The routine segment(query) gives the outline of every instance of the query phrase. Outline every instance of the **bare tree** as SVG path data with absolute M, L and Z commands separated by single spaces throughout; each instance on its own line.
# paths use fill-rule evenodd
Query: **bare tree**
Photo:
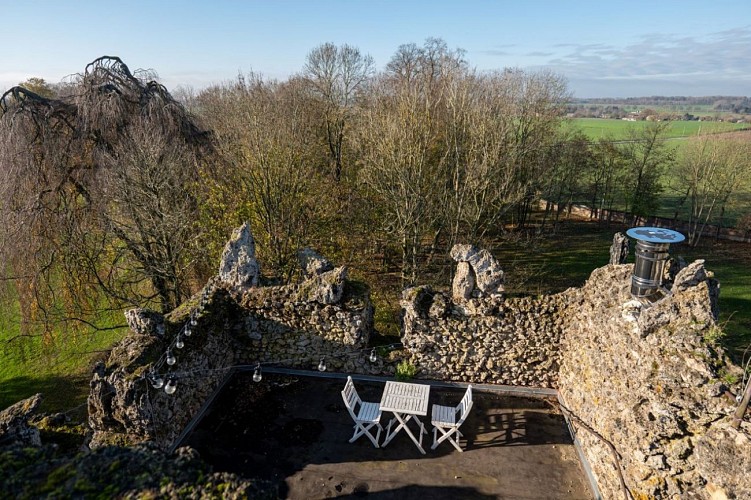
M 322 120 L 333 169 L 333 177 L 338 182 L 342 174 L 344 147 L 347 127 L 356 98 L 374 72 L 374 63 L 372 57 L 361 53 L 359 49 L 346 44 L 338 47 L 330 43 L 326 43 L 315 48 L 308 54 L 303 73 L 304 80 L 313 94 L 322 105 Z
M 589 141 L 580 131 L 575 133 L 562 133 L 559 140 L 549 149 L 550 160 L 546 169 L 544 179 L 540 184 L 542 188 L 542 197 L 547 201 L 542 226 L 554 209 L 554 223 L 558 222 L 561 215 L 572 203 L 577 196 L 581 196 L 585 189 L 584 184 L 594 166 L 594 156 L 590 150 Z
M 435 170 L 437 162 L 432 149 L 436 142 L 437 128 L 422 100 L 415 91 L 403 87 L 397 90 L 384 79 L 374 86 L 372 101 L 365 106 L 358 129 L 359 133 L 358 142 L 362 164 L 361 176 L 365 184 L 377 197 L 385 213 L 387 230 L 398 238 L 402 254 L 402 283 L 415 284 L 418 274 L 418 261 L 419 249 L 423 235 L 434 226 L 438 215 L 437 202 L 442 180 Z
M 604 214 L 603 209 L 608 210 L 608 222 L 612 216 L 612 212 L 615 205 L 622 193 L 621 187 L 626 184 L 626 174 L 624 160 L 621 152 L 612 139 L 602 138 L 593 147 L 594 162 L 588 180 L 588 191 L 590 199 L 590 207 L 601 220 Z
M 540 177 L 536 174 L 545 166 L 543 153 L 555 139 L 560 113 L 560 104 L 566 100 L 565 83 L 558 77 L 549 73 L 529 74 L 519 71 L 509 71 L 479 76 L 466 70 L 447 90 L 445 100 L 448 109 L 445 164 L 448 169 L 447 200 L 443 205 L 449 209 L 448 223 L 452 228 L 449 240 L 451 244 L 460 234 L 473 241 L 495 227 L 512 207 L 522 204 L 530 193 L 536 193 L 540 188 Z
M 654 215 L 658 207 L 659 201 L 659 196 L 663 189 L 661 178 L 665 169 L 672 165 L 675 155 L 674 150 L 665 143 L 665 134 L 670 126 L 670 122 L 652 122 L 643 128 L 632 128 L 629 132 L 629 139 L 620 147 L 628 172 L 627 184 L 625 190 L 628 210 L 634 218 Z
M 316 164 L 315 124 L 311 123 L 308 102 L 295 81 L 281 84 L 273 81 L 266 81 L 256 74 L 239 77 L 236 82 L 206 91 L 199 98 L 207 108 L 206 118 L 218 137 L 222 156 L 234 176 L 235 190 L 243 199 L 235 201 L 245 205 L 233 206 L 232 213 L 243 213 L 243 218 L 251 220 L 259 243 L 259 254 L 271 269 L 287 280 L 291 278 L 295 261 L 295 253 L 310 232 L 311 218 L 316 211 L 318 200 L 312 194 L 318 182 Z
M 677 171 L 681 191 L 685 192 L 683 200 L 688 206 L 688 218 L 689 222 L 688 239 L 689 245 L 696 247 L 706 226 L 718 209 L 723 210 L 733 195 L 751 180 L 751 147 L 744 139 L 720 137 L 712 135 L 701 135 L 691 140 L 684 150 L 679 162 Z

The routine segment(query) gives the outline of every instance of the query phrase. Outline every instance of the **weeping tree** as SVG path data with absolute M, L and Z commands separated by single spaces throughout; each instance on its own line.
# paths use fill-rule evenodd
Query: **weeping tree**
M 102 309 L 136 305 L 158 305 L 165 313 L 178 305 L 189 291 L 190 266 L 198 254 L 196 221 L 198 167 L 213 153 L 209 135 L 198 128 L 189 114 L 149 72 L 132 73 L 120 58 L 105 56 L 95 60 L 53 99 L 19 86 L 6 91 L 0 99 L 0 252 L 5 278 L 15 282 L 26 322 L 39 321 L 47 328 L 66 320 L 90 322 Z

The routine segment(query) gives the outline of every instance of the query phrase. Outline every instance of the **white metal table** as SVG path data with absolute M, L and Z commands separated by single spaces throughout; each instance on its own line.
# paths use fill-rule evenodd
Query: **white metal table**
M 430 385 L 387 381 L 380 404 L 381 411 L 389 411 L 394 414 L 394 418 L 390 420 L 387 429 L 386 437 L 382 446 L 386 446 L 401 429 L 405 430 L 422 454 L 426 454 L 422 446 L 422 436 L 427 433 L 424 425 L 416 416 L 426 416 L 428 407 Z M 419 440 L 414 435 L 407 425 L 412 418 L 419 424 Z M 400 423 L 392 431 L 392 426 L 395 420 Z

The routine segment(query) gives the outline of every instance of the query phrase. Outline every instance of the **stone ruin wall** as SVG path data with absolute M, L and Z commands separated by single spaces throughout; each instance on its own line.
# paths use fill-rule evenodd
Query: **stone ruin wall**
M 89 401 L 89 423 L 93 433 L 90 446 L 95 447 L 110 444 L 130 444 L 151 441 L 166 449 L 172 445 L 211 395 L 228 376 L 230 367 L 242 365 L 252 367 L 258 362 L 297 368 L 314 369 L 323 356 L 329 370 L 381 374 L 384 362 L 369 363 L 366 352 L 373 326 L 373 309 L 366 286 L 348 280 L 346 267 L 335 268 L 322 258 L 309 251 L 300 259 L 308 278 L 297 285 L 259 287 L 259 270 L 255 257 L 254 244 L 246 225 L 228 242 L 220 267 L 220 276 L 205 288 L 208 292 L 206 306 L 198 307 L 203 291 L 166 316 L 143 309 L 127 311 L 126 316 L 132 332 L 112 349 L 108 361 L 97 366 L 91 382 Z M 197 325 L 192 328 L 192 335 L 184 338 L 185 348 L 172 350 L 178 360 L 172 368 L 162 363 L 163 356 L 192 314 L 196 313 Z M 178 389 L 171 395 L 153 387 L 145 376 L 157 365 L 162 376 L 175 375 Z
M 721 381 L 741 370 L 727 361 L 721 351 L 705 340 L 715 331 L 717 286 L 698 260 L 675 276 L 670 297 L 646 310 L 634 304 L 629 293 L 631 265 L 609 265 L 594 271 L 584 287 L 541 298 L 503 298 L 500 287 L 481 289 L 460 273 L 451 296 L 419 286 L 403 293 L 404 343 L 420 377 L 528 386 L 557 387 L 604 498 L 624 496 L 611 448 L 587 427 L 612 444 L 619 454 L 623 480 L 636 498 L 694 497 L 699 498 L 751 498 L 751 429 L 746 421 L 739 432 L 727 425 L 735 406 Z M 334 352 L 355 352 L 367 346 L 374 316 L 366 287 L 346 281 L 346 269 L 322 267 L 301 284 L 282 287 L 238 287 L 230 276 L 214 293 L 177 364 L 178 371 L 209 370 L 212 375 L 181 379 L 173 396 L 152 388 L 142 377 L 188 316 L 190 303 L 164 318 L 165 335 L 155 334 L 157 321 L 147 314 L 133 325 L 134 332 L 114 349 L 107 366 L 100 366 L 92 381 L 90 404 L 93 444 L 153 440 L 165 447 L 170 445 L 227 373 L 221 367 L 284 360 L 287 366 L 312 369 L 323 356 L 331 370 L 358 373 L 393 373 L 393 367 L 370 363 L 360 354 L 349 359 L 330 355 Z
M 558 386 L 558 372 L 561 359 L 560 342 L 564 329 L 568 293 L 532 298 L 504 298 L 500 296 L 474 298 L 457 303 L 443 293 L 433 291 L 427 287 L 417 287 L 405 291 L 401 302 L 403 310 L 403 343 L 410 353 L 410 361 L 419 368 L 420 377 L 469 382 L 552 388 Z
M 455 279 L 452 297 L 424 286 L 410 289 L 403 294 L 404 342 L 421 375 L 430 378 L 558 388 L 604 499 L 625 497 L 621 478 L 635 498 L 751 498 L 751 426 L 746 421 L 738 432 L 728 424 L 737 405 L 724 382 L 739 378 L 740 371 L 710 339 L 716 334 L 718 284 L 705 269 L 701 260 L 681 269 L 674 266 L 666 283 L 673 293 L 648 309 L 633 301 L 630 292 L 632 265 L 609 265 L 595 270 L 583 287 L 540 298 L 508 299 L 499 294 L 457 293 Z M 613 454 L 607 440 L 619 453 L 622 475 L 618 474 Z M 742 391 L 736 382 L 734 392 Z
M 177 391 L 170 396 L 161 389 L 154 389 L 145 376 L 158 363 L 181 328 L 189 318 L 191 308 L 197 301 L 193 299 L 165 317 L 147 310 L 132 310 L 126 315 L 132 332 L 113 348 L 106 363 L 101 363 L 95 368 L 88 400 L 89 425 L 93 432 L 90 447 L 96 447 L 111 444 L 128 445 L 152 440 L 162 448 L 169 447 L 226 375 L 226 369 L 235 363 L 235 353 L 240 345 L 236 329 L 232 328 L 231 318 L 236 317 L 236 311 L 225 289 L 217 289 L 210 297 L 209 302 L 201 314 L 191 336 L 185 340 L 185 348 L 173 350 L 178 362 L 170 369 L 166 365 L 159 371 L 161 375 L 192 373 L 201 375 L 180 377 L 177 381 Z
M 630 296 L 632 265 L 611 265 L 595 270 L 585 285 L 570 297 L 570 319 L 562 339 L 559 390 L 562 401 L 571 412 L 611 443 L 619 453 L 625 484 L 636 498 L 751 498 L 751 426 L 744 422 L 745 432 L 731 429 L 728 419 L 738 405 L 726 390 L 725 381 L 740 375 L 740 369 L 729 362 L 721 350 L 708 341 L 716 331 L 716 309 L 719 285 L 705 270 L 702 261 L 696 261 L 674 276 L 671 295 L 649 308 L 639 307 Z M 575 421 L 577 435 L 604 498 L 624 497 L 614 457 L 608 445 Z
M 373 308 L 366 289 L 358 283 L 346 281 L 341 300 L 332 304 L 324 304 L 314 300 L 300 299 L 301 286 L 269 287 L 253 288 L 246 291 L 239 298 L 239 304 L 243 312 L 245 327 L 249 340 L 238 353 L 238 357 L 245 365 L 258 362 L 297 368 L 315 370 L 321 358 L 325 359 L 327 370 L 358 373 L 380 373 L 381 364 L 369 362 L 367 349 L 373 326 Z
M 567 293 L 535 298 L 503 298 L 505 273 L 499 263 L 488 250 L 460 244 L 453 247 L 450 254 L 457 264 L 450 295 L 432 290 L 428 287 L 416 287 L 405 290 L 401 302 L 403 313 L 403 343 L 410 353 L 410 360 L 419 369 L 418 376 L 457 381 L 552 388 L 556 387 L 560 362 L 560 341 L 564 328 Z

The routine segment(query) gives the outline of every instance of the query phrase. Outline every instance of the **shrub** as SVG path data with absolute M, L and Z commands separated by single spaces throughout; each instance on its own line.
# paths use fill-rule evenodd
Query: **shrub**
M 397 380 L 402 381 L 410 380 L 416 375 L 417 371 L 417 367 L 408 361 L 404 360 L 397 365 L 395 376 Z

